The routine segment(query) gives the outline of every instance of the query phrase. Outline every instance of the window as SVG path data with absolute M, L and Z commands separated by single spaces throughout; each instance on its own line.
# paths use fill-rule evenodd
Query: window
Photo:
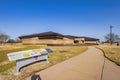
M 74 43 L 79 43 L 79 41 L 78 40 L 74 40 Z

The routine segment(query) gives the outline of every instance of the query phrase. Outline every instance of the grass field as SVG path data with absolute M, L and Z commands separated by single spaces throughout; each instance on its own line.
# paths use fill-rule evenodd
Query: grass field
M 32 75 L 34 73 L 44 69 L 48 67 L 56 64 L 63 61 L 68 59 L 72 57 L 80 54 L 86 50 L 87 50 L 87 47 L 83 46 L 45 46 L 35 45 L 37 46 L 33 45 L 35 46 L 27 45 L 29 46 L 23 45 L 24 46 L 19 45 L 16 49 L 16 46 L 15 49 L 12 45 L 12 48 L 8 49 L 7 48 L 5 49 L 0 49 L 0 77 L 4 78 L 1 80 L 23 80 L 30 75 Z M 40 62 L 30 65 L 21 69 L 21 75 L 17 76 L 14 76 L 15 68 L 15 64 L 16 66 L 15 62 L 12 62 L 8 61 L 8 59 L 6 55 L 11 52 L 13 52 L 32 49 L 36 49 L 38 48 L 49 48 L 53 50 L 53 53 L 49 54 L 49 61 L 50 63 Z
M 106 57 L 117 64 L 118 65 L 120 66 L 120 46 L 107 46 L 103 47 L 98 47 L 101 49 L 102 49 L 105 54 L 104 53 L 105 57 Z

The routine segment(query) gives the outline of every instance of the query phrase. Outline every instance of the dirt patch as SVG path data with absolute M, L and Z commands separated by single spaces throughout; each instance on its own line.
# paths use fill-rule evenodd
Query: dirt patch
M 69 52 L 71 51 L 65 50 L 61 50 L 58 52 L 63 53 Z

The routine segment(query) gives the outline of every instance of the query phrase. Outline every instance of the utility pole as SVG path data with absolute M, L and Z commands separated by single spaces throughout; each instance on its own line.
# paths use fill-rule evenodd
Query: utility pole
M 111 24 L 110 26 L 110 45 L 112 45 L 113 41 L 112 37 L 113 33 L 112 35 L 112 30 L 113 26 Z

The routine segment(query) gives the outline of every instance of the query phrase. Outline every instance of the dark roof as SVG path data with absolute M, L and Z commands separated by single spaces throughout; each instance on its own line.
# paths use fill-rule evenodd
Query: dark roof
M 100 40 L 96 38 L 86 37 L 82 36 L 84 37 L 78 37 L 80 38 L 84 38 L 86 42 L 87 41 L 98 41 Z
M 66 35 L 67 37 L 75 39 L 73 38 L 84 38 L 86 42 L 87 41 L 98 41 L 100 39 L 88 37 L 81 37 L 69 35 Z
M 38 37 L 43 39 L 50 38 L 63 38 L 65 36 L 61 34 L 55 32 L 49 31 L 50 32 L 46 32 L 34 34 L 21 36 L 19 37 L 20 39 L 25 38 Z
M 76 36 L 68 35 L 64 35 L 69 38 L 74 38 L 72 39 L 77 38 L 79 37 Z

